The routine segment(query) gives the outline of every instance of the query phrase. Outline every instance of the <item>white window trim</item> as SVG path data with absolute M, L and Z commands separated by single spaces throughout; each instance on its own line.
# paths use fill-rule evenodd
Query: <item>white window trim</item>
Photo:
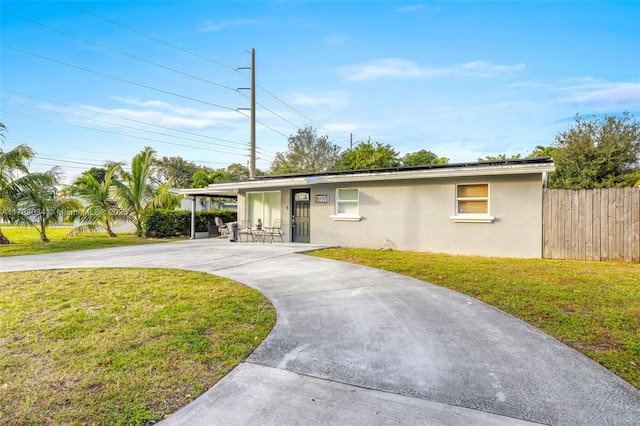
M 329 216 L 332 220 L 337 221 L 360 221 L 362 218 L 362 216 L 358 214 L 335 214 Z
M 494 221 L 495 217 L 490 215 L 470 214 L 462 215 L 450 216 L 451 220 L 456 223 L 490 223 Z
M 338 221 L 360 221 L 363 217 L 358 213 L 337 213 L 338 209 L 338 204 L 341 202 L 357 202 L 359 212 L 359 197 L 360 193 L 359 188 L 335 188 L 335 202 L 334 204 L 335 214 L 329 216 L 331 220 Z M 354 200 L 340 200 L 338 195 L 340 190 L 347 190 L 349 189 L 358 190 L 358 199 Z
M 464 183 L 456 184 L 455 189 L 455 209 L 456 215 L 450 216 L 450 220 L 456 223 L 491 223 L 495 220 L 494 216 L 490 215 L 491 210 L 491 185 L 487 182 L 476 182 L 472 183 Z M 461 198 L 458 197 L 458 185 L 487 185 L 487 197 L 465 197 L 461 199 L 465 201 L 470 200 L 487 200 L 487 214 L 482 214 L 472 213 L 468 214 L 462 213 L 458 213 L 458 203 Z

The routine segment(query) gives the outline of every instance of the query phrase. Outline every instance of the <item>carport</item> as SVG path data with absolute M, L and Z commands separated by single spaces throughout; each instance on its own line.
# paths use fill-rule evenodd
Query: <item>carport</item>
M 230 199 L 235 199 L 237 202 L 238 194 L 237 189 L 220 190 L 212 191 L 207 191 L 207 188 L 195 188 L 191 189 L 181 189 L 175 190 L 175 193 L 182 195 L 191 200 L 191 220 L 190 239 L 195 239 L 195 227 L 196 209 L 198 197 L 223 198 Z

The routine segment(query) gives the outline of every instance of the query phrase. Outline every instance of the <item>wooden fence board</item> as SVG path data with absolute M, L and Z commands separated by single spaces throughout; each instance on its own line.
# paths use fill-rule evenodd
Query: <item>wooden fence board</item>
M 593 226 L 594 222 L 593 215 L 593 201 L 594 195 L 592 191 L 583 190 L 584 198 L 584 213 L 583 217 L 584 229 L 584 260 L 592 260 L 594 256 L 593 255 Z
M 635 191 L 632 189 L 630 197 L 631 221 L 630 225 L 631 243 L 631 262 L 640 262 L 640 191 Z
M 565 191 L 565 232 L 564 237 L 565 251 L 565 255 L 573 258 L 574 247 L 573 244 L 573 226 L 574 218 L 573 214 L 574 208 L 572 208 L 573 202 L 573 191 Z
M 542 246 L 542 258 L 553 258 L 551 250 L 552 245 L 550 240 L 552 236 L 551 230 L 553 229 L 551 225 L 552 215 L 550 195 L 550 191 L 543 191 L 543 211 L 542 215 L 543 225 Z
M 592 228 L 593 236 L 593 254 L 591 260 L 601 260 L 601 193 L 601 189 L 596 189 L 592 191 L 593 201 L 593 230 Z
M 574 193 L 574 198 L 576 198 L 576 210 L 573 215 L 577 215 L 577 220 L 573 225 L 575 229 L 574 234 L 574 245 L 577 246 L 577 258 L 581 260 L 585 260 L 586 240 L 585 210 L 586 198 L 586 190 L 581 190 Z
M 607 220 L 608 222 L 608 247 L 609 259 L 616 259 L 616 197 L 616 192 L 614 187 L 609 193 L 608 214 Z
M 553 259 L 600 260 L 612 260 L 640 262 L 640 187 L 619 188 L 584 190 L 546 190 L 543 195 L 543 237 L 543 257 Z
M 601 222 L 600 231 L 601 251 L 601 255 L 599 260 L 607 260 L 609 255 L 608 244 L 609 241 L 608 236 L 608 218 L 609 196 L 609 191 L 602 190 L 601 195 Z

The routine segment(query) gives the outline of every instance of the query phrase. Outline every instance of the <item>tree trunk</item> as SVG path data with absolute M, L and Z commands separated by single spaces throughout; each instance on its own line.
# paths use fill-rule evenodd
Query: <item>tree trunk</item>
M 41 239 L 42 242 L 46 243 L 50 242 L 50 241 L 46 234 L 46 225 L 42 222 L 41 221 L 39 231 Z
M 5 236 L 4 235 L 0 229 L 0 244 L 11 244 L 10 240 Z
M 105 222 L 105 227 L 107 232 L 110 238 L 111 237 L 117 237 L 117 236 L 112 230 L 108 221 Z

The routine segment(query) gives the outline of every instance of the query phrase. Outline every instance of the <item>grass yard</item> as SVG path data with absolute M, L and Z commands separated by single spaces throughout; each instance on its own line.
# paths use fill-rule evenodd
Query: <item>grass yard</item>
M 640 389 L 640 265 L 626 263 L 562 261 L 471 257 L 424 253 L 359 249 L 328 249 L 309 253 L 315 256 L 361 264 L 409 276 L 458 291 L 478 299 L 509 313 L 539 328 L 597 361 L 636 387 Z
M 208 389 L 248 355 L 268 334 L 275 322 L 275 310 L 259 292 L 229 280 L 203 273 L 158 269 L 71 269 L 1 273 L 0 279 L 0 425 L 78 424 L 149 424 L 187 404 Z
M 41 242 L 38 232 L 34 229 L 4 225 L 0 228 L 3 233 L 12 243 L 8 245 L 0 245 L 0 257 L 61 252 L 66 251 L 82 250 L 145 244 L 178 240 L 176 239 L 147 239 L 138 237 L 133 233 L 119 233 L 117 237 L 109 237 L 105 232 L 84 234 L 74 237 L 67 236 L 72 227 L 51 227 L 47 229 L 47 235 L 51 241 L 47 243 Z

